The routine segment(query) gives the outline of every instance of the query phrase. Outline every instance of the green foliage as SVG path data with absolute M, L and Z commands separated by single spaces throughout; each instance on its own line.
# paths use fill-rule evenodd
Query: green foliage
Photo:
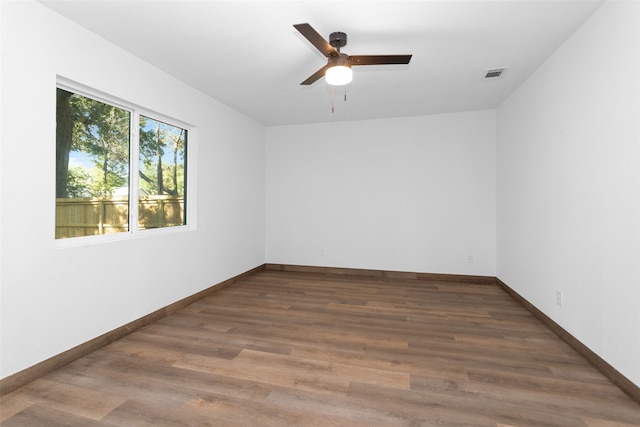
M 89 197 L 92 195 L 87 192 L 92 179 L 90 172 L 86 169 L 82 167 L 71 167 L 68 169 L 67 180 L 67 196 L 71 198 Z
M 68 197 L 95 197 L 112 195 L 115 190 L 128 183 L 129 164 L 130 112 L 74 93 L 68 100 L 70 107 L 73 125 L 69 150 L 78 153 L 82 153 L 84 158 L 90 159 L 94 165 L 93 169 L 83 166 L 73 166 L 68 168 L 66 179 L 66 192 Z
M 57 166 L 57 183 L 61 181 L 64 192 L 57 191 L 58 197 L 101 197 L 113 195 L 117 190 L 128 187 L 130 162 L 129 157 L 131 113 L 127 110 L 76 94 L 72 94 L 58 89 L 58 94 L 66 92 L 67 96 L 58 96 L 58 102 L 66 105 L 66 116 L 57 118 L 59 129 L 68 126 L 70 131 L 62 136 L 57 136 L 57 156 L 63 159 L 66 152 L 66 167 Z M 186 130 L 140 115 L 139 142 L 139 150 L 140 186 L 141 192 L 151 195 L 184 195 L 185 177 Z M 70 152 L 73 158 L 82 159 L 81 165 L 68 163 Z
M 161 195 L 165 194 L 176 195 L 184 195 L 185 178 L 184 174 L 185 166 L 186 133 L 184 129 L 140 115 L 140 189 L 150 195 Z
M 162 164 L 163 187 L 165 188 L 165 192 L 176 195 L 184 195 L 184 185 L 185 181 L 184 176 L 184 165 L 182 164 L 172 165 Z M 143 193 L 149 195 L 158 195 L 158 189 L 157 164 L 153 162 L 144 162 L 141 166 L 141 176 L 145 176 L 148 180 L 141 177 L 140 182 L 140 188 Z M 174 171 L 176 172 L 178 185 L 177 190 L 173 186 L 173 177 Z
M 68 197 L 72 198 L 89 197 L 103 197 L 113 195 L 115 190 L 128 187 L 128 180 L 119 175 L 107 170 L 106 178 L 102 169 L 96 167 L 89 169 L 81 166 L 69 167 L 67 185 Z

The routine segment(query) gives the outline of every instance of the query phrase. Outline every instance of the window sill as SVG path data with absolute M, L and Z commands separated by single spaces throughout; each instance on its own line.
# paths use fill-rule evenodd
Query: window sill
M 56 249 L 61 249 L 97 245 L 138 239 L 152 237 L 195 231 L 194 226 L 185 225 L 183 226 L 177 226 L 144 230 L 139 230 L 135 232 L 125 232 L 109 234 L 64 238 L 55 240 L 55 245 Z

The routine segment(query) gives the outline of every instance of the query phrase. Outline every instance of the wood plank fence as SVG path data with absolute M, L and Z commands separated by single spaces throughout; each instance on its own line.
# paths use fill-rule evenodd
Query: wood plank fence
M 101 198 L 56 198 L 56 239 L 63 238 L 105 234 L 129 231 L 128 196 L 113 196 Z M 138 229 L 146 229 L 184 225 L 184 196 L 159 195 L 139 196 L 138 213 Z

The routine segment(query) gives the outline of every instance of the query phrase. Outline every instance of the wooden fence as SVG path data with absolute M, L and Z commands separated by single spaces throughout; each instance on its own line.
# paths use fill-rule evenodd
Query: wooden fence
M 128 199 L 125 195 L 101 198 L 57 198 L 56 203 L 56 239 L 63 238 L 125 232 L 129 229 Z M 138 229 L 146 229 L 184 225 L 184 196 L 139 196 L 138 213 Z

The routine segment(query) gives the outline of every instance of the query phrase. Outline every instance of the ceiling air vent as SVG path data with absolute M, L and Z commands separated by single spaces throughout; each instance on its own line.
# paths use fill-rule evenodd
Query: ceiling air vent
M 507 69 L 509 67 L 503 67 L 501 68 L 497 68 L 489 69 L 485 70 L 485 73 L 483 79 L 486 80 L 493 80 L 501 78 Z

